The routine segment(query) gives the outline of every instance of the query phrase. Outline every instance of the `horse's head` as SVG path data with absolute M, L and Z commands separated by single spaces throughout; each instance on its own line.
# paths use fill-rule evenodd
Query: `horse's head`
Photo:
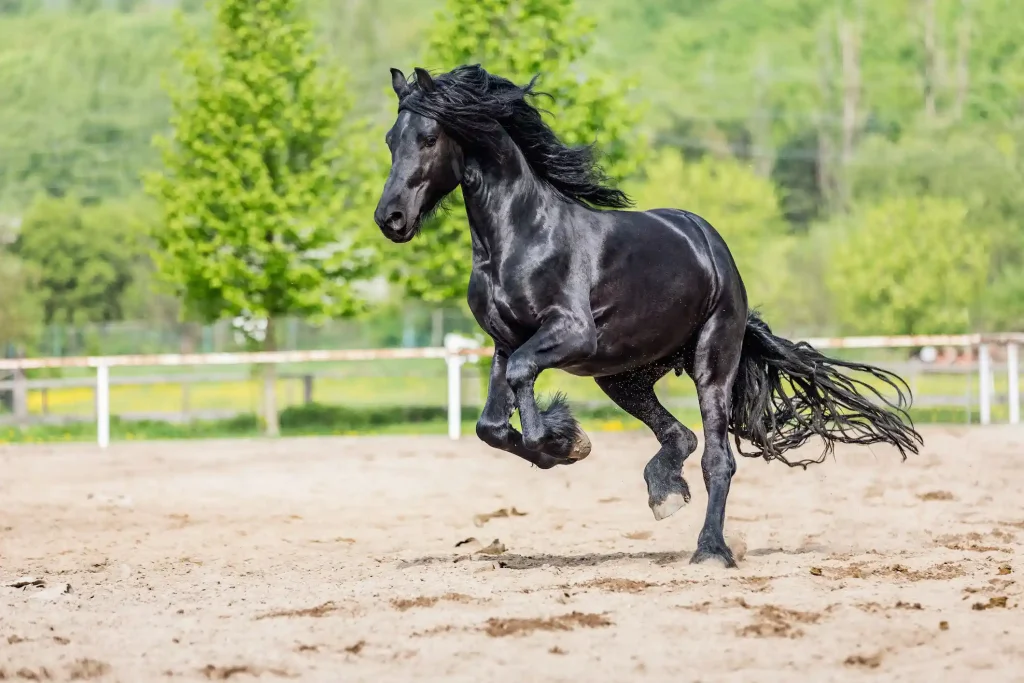
M 460 146 L 437 121 L 402 108 L 401 103 L 407 97 L 416 97 L 419 90 L 430 94 L 438 86 L 424 69 L 415 68 L 416 83 L 410 84 L 402 72 L 391 68 L 393 88 L 400 102 L 398 117 L 385 138 L 392 155 L 392 166 L 374 215 L 375 221 L 385 236 L 394 242 L 401 243 L 411 240 L 419 230 L 422 220 L 437 208 L 442 199 L 456 189 L 462 180 L 464 165 L 463 153 Z

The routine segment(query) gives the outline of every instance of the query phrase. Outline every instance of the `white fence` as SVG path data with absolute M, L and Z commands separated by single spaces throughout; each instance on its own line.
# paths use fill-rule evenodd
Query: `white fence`
M 108 446 L 110 437 L 110 367 L 149 366 L 153 367 L 234 365 L 422 359 L 436 359 L 447 363 L 447 408 L 449 437 L 459 439 L 461 424 L 461 367 L 469 358 L 490 356 L 494 349 L 478 347 L 471 341 L 456 335 L 447 335 L 444 347 L 360 350 L 334 350 L 193 354 L 131 355 L 96 357 L 68 357 L 0 359 L 0 371 L 14 371 L 15 402 L 23 402 L 29 386 L 22 371 L 47 368 L 95 368 L 97 442 L 102 449 Z M 1024 343 L 1024 333 L 987 335 L 939 335 L 814 338 L 805 340 L 817 349 L 879 349 L 936 347 L 977 349 L 978 359 L 978 402 L 981 424 L 990 424 L 994 392 L 992 347 L 1005 348 L 1007 379 L 1008 422 L 1012 424 L 1020 424 L 1019 346 Z

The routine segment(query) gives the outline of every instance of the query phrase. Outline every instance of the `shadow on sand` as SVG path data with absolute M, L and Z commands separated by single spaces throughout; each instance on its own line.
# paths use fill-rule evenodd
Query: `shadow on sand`
M 649 561 L 656 565 L 665 565 L 688 562 L 694 550 L 685 550 L 672 552 L 635 552 L 593 553 L 574 555 L 539 554 L 525 555 L 508 553 L 499 555 L 473 555 L 427 556 L 399 562 L 399 569 L 438 564 L 465 562 L 496 562 L 503 569 L 523 570 L 543 568 L 588 567 L 623 561 Z M 746 557 L 762 557 L 777 554 L 797 555 L 825 551 L 819 546 L 805 546 L 797 549 L 789 549 L 778 547 L 753 549 L 747 552 Z

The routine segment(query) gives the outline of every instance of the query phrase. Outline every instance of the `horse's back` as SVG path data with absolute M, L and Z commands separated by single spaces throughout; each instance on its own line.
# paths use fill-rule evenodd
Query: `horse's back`
M 687 286 L 701 289 L 707 280 L 715 291 L 706 293 L 711 297 L 737 282 L 742 286 L 738 271 L 728 246 L 720 233 L 702 216 L 682 209 L 658 208 L 644 211 L 619 211 L 607 212 L 610 222 L 609 237 L 604 257 L 608 260 L 610 251 L 623 251 L 632 255 L 634 259 L 642 256 L 651 257 L 651 263 L 672 269 L 672 279 Z

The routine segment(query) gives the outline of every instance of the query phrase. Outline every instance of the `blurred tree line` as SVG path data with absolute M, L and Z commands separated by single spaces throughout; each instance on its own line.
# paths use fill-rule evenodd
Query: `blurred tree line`
M 789 333 L 911 333 L 1024 328 L 1024 39 L 1015 27 L 1024 22 L 1024 4 L 1014 0 L 632 0 L 311 0 L 306 4 L 325 66 L 345 71 L 336 94 L 347 122 L 370 116 L 364 160 L 352 182 L 379 192 L 388 159 L 382 133 L 395 114 L 386 67 L 445 69 L 472 61 L 521 81 L 542 70 L 541 89 L 555 93 L 551 122 L 567 141 L 598 141 L 613 176 L 622 181 L 641 207 L 677 206 L 701 213 L 724 234 L 734 251 L 753 303 Z M 172 133 L 172 87 L 181 75 L 182 30 L 170 8 L 184 10 L 183 24 L 200 36 L 210 36 L 215 15 L 199 1 L 105 0 L 0 0 L 0 72 L 5 75 L 0 110 L 0 337 L 31 347 L 46 324 L 136 320 L 173 321 L 188 311 L 180 288 L 164 285 L 153 261 L 167 222 L 140 179 L 164 165 L 152 138 Z M 395 248 L 350 213 L 337 234 L 376 251 L 377 271 L 393 282 L 393 296 L 445 302 L 462 301 L 469 264 L 464 215 L 439 216 L 412 244 Z M 204 311 L 204 317 L 232 314 L 223 307 Z

